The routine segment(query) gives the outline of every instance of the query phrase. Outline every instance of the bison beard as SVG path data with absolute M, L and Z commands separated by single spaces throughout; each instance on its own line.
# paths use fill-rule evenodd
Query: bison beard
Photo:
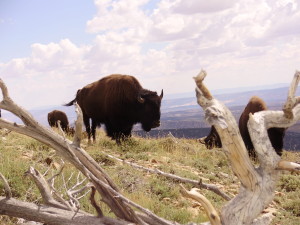
M 251 113 L 253 114 L 260 111 L 267 110 L 267 106 L 263 100 L 256 96 L 253 96 L 249 101 L 247 105 L 241 115 L 239 121 L 239 129 L 243 140 L 248 151 L 250 157 L 256 158 L 255 150 L 251 140 L 247 125 L 249 118 L 249 114 Z M 282 155 L 283 144 L 283 140 L 285 133 L 285 128 L 269 128 L 268 131 L 268 135 L 271 143 L 277 154 L 280 156 Z M 219 148 L 223 147 L 222 146 L 221 140 L 214 126 L 212 126 L 209 135 L 202 140 L 201 138 L 200 141 L 201 143 L 205 144 L 207 149 L 211 149 L 215 147 Z
M 69 106 L 77 102 L 81 108 L 84 122 L 88 136 L 89 142 L 92 135 L 94 142 L 96 138 L 95 135 L 97 125 L 99 128 L 101 124 L 105 124 L 106 131 L 108 136 L 120 143 L 121 140 L 130 136 L 134 124 L 141 123 L 142 127 L 145 131 L 149 131 L 153 128 L 160 126 L 160 110 L 161 100 L 163 97 L 163 90 L 159 97 L 156 92 L 149 91 L 143 88 L 135 77 L 127 75 L 114 74 L 105 77 L 97 81 L 87 85 L 81 89 L 77 91 L 76 98 L 64 106 Z

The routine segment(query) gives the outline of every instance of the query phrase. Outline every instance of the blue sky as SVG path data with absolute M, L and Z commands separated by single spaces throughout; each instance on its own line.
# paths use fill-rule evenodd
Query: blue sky
M 46 44 L 52 42 L 58 42 L 62 39 L 67 38 L 71 38 L 74 43 L 78 45 L 91 42 L 94 36 L 92 34 L 85 32 L 86 26 L 86 22 L 96 14 L 96 9 L 93 1 L 83 0 L 48 0 L 44 1 L 38 0 L 0 0 L 0 16 L 1 20 L 0 25 L 1 35 L 0 50 L 1 48 L 0 60 L 5 62 L 13 58 L 25 57 L 29 55 L 31 50 L 30 46 L 34 43 L 41 43 Z
M 282 83 L 290 83 L 295 70 L 300 68 L 300 0 L 294 0 L 168 0 L 4 0 L 0 0 L 0 76 L 8 86 L 11 95 L 19 105 L 30 108 L 52 105 L 60 105 L 71 100 L 78 89 L 109 74 L 118 73 L 134 75 L 139 79 L 143 87 L 158 92 L 162 89 L 168 94 L 192 92 L 195 86 L 192 78 L 203 68 L 209 73 L 206 82 L 210 90 Z

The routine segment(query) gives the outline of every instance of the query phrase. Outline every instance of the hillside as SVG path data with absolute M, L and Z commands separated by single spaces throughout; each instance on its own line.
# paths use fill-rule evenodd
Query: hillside
M 141 136 L 146 136 L 148 135 L 152 137 L 164 136 L 170 132 L 176 137 L 199 138 L 207 135 L 209 126 L 204 119 L 204 113 L 197 103 L 194 93 L 183 93 L 182 95 L 178 94 L 174 95 L 168 95 L 163 99 L 161 107 L 161 126 L 146 134 L 142 132 L 139 123 L 134 127 L 134 131 Z M 230 109 L 237 121 L 245 106 L 250 98 L 255 95 L 261 97 L 266 103 L 271 110 L 281 110 L 287 95 L 288 87 L 280 85 L 280 87 L 265 87 L 265 89 L 257 89 L 260 87 L 255 87 L 240 89 L 213 91 L 215 94 L 215 98 L 222 102 Z M 74 111 L 74 107 L 67 107 L 60 105 L 58 106 L 52 106 L 29 110 L 37 121 L 44 125 L 48 126 L 47 115 L 52 110 L 57 109 L 66 112 L 67 115 L 71 124 L 75 121 L 76 115 Z M 300 150 L 300 124 L 299 122 L 288 129 L 285 137 L 284 146 L 286 150 Z M 20 122 L 21 121 L 11 114 L 3 110 L 2 117 L 12 121 Z M 296 95 L 300 95 L 300 91 L 298 91 Z
M 159 138 L 166 137 L 171 134 L 173 136 L 177 138 L 181 138 L 196 139 L 207 136 L 210 132 L 210 128 L 208 127 L 206 128 L 194 128 L 172 129 L 165 129 L 161 130 L 159 129 L 151 130 L 150 132 L 146 132 L 141 130 L 134 131 L 134 132 L 137 136 L 146 137 Z M 288 151 L 300 151 L 300 133 L 296 132 L 290 131 L 288 130 L 285 135 L 284 140 L 284 149 Z
M 200 128 L 207 125 L 204 121 L 203 111 L 196 102 L 196 98 L 194 93 L 187 94 L 183 93 L 182 96 L 176 93 L 176 99 L 173 95 L 172 98 L 167 96 L 163 98 L 161 106 L 161 112 L 162 114 L 161 119 L 163 123 L 161 129 L 190 128 Z M 270 109 L 274 110 L 278 110 L 282 108 L 283 103 L 286 99 L 288 87 L 279 88 L 256 90 L 249 91 L 252 89 L 250 88 L 246 89 L 248 91 L 242 91 L 238 88 L 238 92 L 233 92 L 229 90 L 217 91 L 214 97 L 225 104 L 233 113 L 237 119 L 244 108 L 251 96 L 255 95 L 261 97 L 267 104 Z M 47 118 L 47 114 L 54 109 L 64 111 L 68 116 L 70 123 L 74 122 L 75 116 L 74 107 L 69 107 L 63 106 L 63 101 L 61 105 L 51 106 L 47 106 L 29 110 L 36 120 L 44 125 L 48 125 Z M 3 110 L 3 117 L 7 118 L 10 120 L 19 121 L 13 115 Z M 197 126 L 193 126 L 189 121 L 198 121 Z M 298 91 L 296 95 L 300 95 L 300 91 Z M 255 89 L 255 87 L 251 88 Z
M 141 138 L 135 136 L 120 146 L 106 137 L 102 130 L 98 130 L 97 141 L 93 146 L 86 146 L 86 140 L 83 141 L 83 146 L 86 150 L 106 171 L 125 196 L 162 217 L 185 224 L 191 221 L 198 223 L 208 220 L 202 207 L 190 200 L 182 197 L 179 191 L 179 182 L 156 174 L 142 171 L 110 158 L 109 155 L 152 169 L 156 169 L 185 178 L 196 180 L 201 179 L 203 183 L 215 184 L 225 193 L 230 196 L 234 196 L 239 191 L 239 182 L 232 173 L 227 160 L 222 151 L 216 149 L 207 150 L 193 139 L 178 139 L 173 137 L 157 138 Z M 12 132 L 8 133 L 2 129 L 0 133 L 0 171 L 8 180 L 13 192 L 13 197 L 23 200 L 39 203 L 41 199 L 36 187 L 30 179 L 23 176 L 31 164 L 42 173 L 47 172 L 46 179 L 57 173 L 61 164 L 60 158 L 56 156 L 54 150 L 30 138 Z M 300 194 L 300 175 L 283 172 L 282 177 L 279 182 L 275 198 L 269 210 L 275 210 L 275 218 L 271 225 L 284 224 L 295 225 L 300 223 Z M 64 177 L 58 176 L 55 180 L 55 188 L 66 197 L 66 188 L 72 187 L 78 181 L 83 179 L 70 164 L 66 163 L 63 173 Z M 210 191 L 202 189 L 201 193 L 205 195 L 218 210 L 228 201 Z M 95 214 L 95 209 L 89 205 L 88 194 L 80 200 L 81 208 Z M 300 153 L 284 151 L 283 158 L 293 161 L 300 161 Z M 0 216 L 0 225 L 6 225 L 17 224 L 17 219 Z M 106 215 L 110 215 L 109 211 L 102 202 L 100 206 Z M 0 181 L 0 194 L 4 195 L 2 183 Z M 184 184 L 187 188 L 191 188 L 191 184 Z
M 197 103 L 194 93 L 184 93 L 182 99 L 180 94 L 166 96 L 162 101 L 161 110 L 161 126 L 147 133 L 143 132 L 139 124 L 135 125 L 134 130 L 139 136 L 164 137 L 170 132 L 176 137 L 181 138 L 199 138 L 205 136 L 209 133 L 209 126 L 204 119 L 204 113 Z M 251 96 L 256 95 L 263 99 L 271 110 L 281 110 L 288 91 L 288 86 L 279 87 L 267 87 L 263 90 L 253 87 L 242 89 L 225 90 L 215 91 L 215 97 L 226 105 L 230 110 L 236 119 L 237 122 L 244 108 Z M 66 112 L 67 115 L 71 124 L 75 121 L 76 116 L 74 111 L 74 107 L 61 106 L 50 106 L 37 109 L 29 110 L 33 117 L 42 124 L 48 126 L 47 116 L 50 111 L 57 109 Z M 299 122 L 288 129 L 284 141 L 284 148 L 287 150 L 300 150 L 300 124 Z M 20 120 L 13 115 L 3 110 L 3 118 L 20 123 Z M 300 96 L 300 90 L 296 93 Z

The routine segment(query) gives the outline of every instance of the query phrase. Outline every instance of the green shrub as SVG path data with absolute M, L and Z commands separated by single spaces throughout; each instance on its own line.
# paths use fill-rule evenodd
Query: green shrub
M 284 203 L 283 207 L 284 209 L 289 211 L 295 216 L 300 217 L 300 199 L 291 199 L 289 200 L 285 203 Z
M 298 190 L 300 191 L 300 181 L 299 176 L 292 175 L 288 174 L 289 175 L 283 175 L 280 180 L 280 185 L 279 183 L 280 188 L 285 190 L 286 192 L 290 192 Z

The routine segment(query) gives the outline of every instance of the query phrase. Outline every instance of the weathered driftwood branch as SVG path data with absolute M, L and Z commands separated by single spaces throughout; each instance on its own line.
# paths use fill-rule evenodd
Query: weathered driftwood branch
M 12 195 L 11 189 L 9 185 L 7 180 L 6 179 L 2 174 L 1 172 L 0 174 L 0 178 L 2 181 L 4 186 L 6 198 L 9 199 L 13 196 Z
M 75 131 L 73 141 L 73 145 L 79 148 L 80 147 L 82 131 L 82 125 L 83 117 L 81 109 L 77 103 L 75 103 L 75 111 L 77 115 L 77 120 L 75 122 Z
M 82 225 L 86 224 L 91 225 L 128 225 L 133 223 L 126 221 L 107 217 L 99 218 L 94 216 L 90 214 L 79 212 L 75 214 L 75 213 L 71 211 L 48 206 L 44 205 L 37 205 L 33 203 L 25 202 L 13 198 L 7 199 L 0 196 L 0 214 L 15 217 L 23 218 L 30 221 L 37 221 L 48 224 L 53 225 L 61 225 L 65 224 L 70 225 Z
M 200 203 L 203 207 L 211 223 L 211 225 L 221 225 L 220 217 L 219 217 L 218 213 L 208 199 L 197 191 L 200 189 L 194 188 L 189 191 L 186 190 L 183 185 L 180 185 L 181 189 L 181 192 L 183 196 L 193 199 Z
M 96 191 L 95 187 L 92 186 L 91 189 L 92 189 L 90 197 L 90 200 L 92 205 L 95 209 L 97 213 L 97 216 L 101 218 L 104 216 L 102 211 L 101 208 L 100 208 L 95 200 L 95 195 Z
M 166 177 L 170 179 L 178 181 L 183 183 L 187 183 L 191 184 L 195 187 L 197 187 L 203 189 L 209 190 L 224 198 L 226 200 L 230 200 L 231 198 L 230 196 L 220 190 L 216 185 L 203 183 L 202 180 L 198 181 L 185 178 L 173 174 L 167 173 L 166 173 L 158 169 L 152 169 L 144 167 L 135 163 L 129 162 L 125 160 L 123 160 L 109 154 L 104 154 L 108 157 L 117 161 L 131 166 L 132 167 L 148 172 Z
M 73 211 L 71 207 L 68 205 L 66 205 L 62 204 L 54 199 L 51 193 L 51 190 L 49 185 L 48 184 L 48 183 L 40 173 L 40 172 L 35 169 L 32 167 L 30 167 L 28 171 L 25 173 L 28 177 L 29 175 L 35 183 L 39 190 L 42 196 L 42 198 L 45 204 L 50 206 L 62 209 L 70 210 Z
M 257 182 L 258 177 L 254 168 L 248 156 L 248 154 L 239 132 L 235 119 L 232 114 L 227 107 L 217 100 L 213 98 L 206 98 L 202 92 L 201 87 L 206 86 L 203 84 L 197 87 L 196 92 L 198 104 L 204 108 L 205 114 L 205 118 L 208 122 L 210 124 L 215 126 L 222 141 L 222 145 L 225 145 L 224 149 L 229 159 L 235 158 L 234 163 L 231 164 L 233 171 L 237 176 L 243 185 L 253 191 Z M 199 75 L 194 78 L 197 84 L 203 81 L 203 80 L 206 75 L 206 71 L 201 71 Z M 206 87 L 203 92 L 205 93 L 207 92 Z M 250 177 L 248 180 L 248 175 Z
M 294 170 L 299 170 L 299 164 L 282 161 L 273 148 L 267 134 L 267 129 L 271 127 L 288 127 L 292 125 L 300 119 L 300 112 L 299 97 L 294 96 L 299 80 L 300 73 L 296 72 L 294 79 L 291 85 L 288 98 L 283 111 L 262 111 L 250 116 L 248 127 L 251 138 L 258 156 L 260 165 L 257 169 L 252 165 L 241 137 L 235 120 L 229 109 L 212 97 L 203 83 L 204 78 L 206 75 L 206 71 L 201 71 L 198 76 L 194 78 L 197 85 L 196 92 L 198 104 L 205 110 L 205 118 L 210 125 L 214 125 L 221 139 L 224 150 L 231 164 L 232 170 L 241 182 L 240 193 L 223 207 L 221 213 L 221 222 L 223 225 L 242 224 L 267 224 L 269 220 L 264 217 L 258 218 L 263 209 L 271 202 L 276 187 L 276 183 L 279 177 L 279 169 Z
M 68 182 L 71 178 L 73 174 L 73 172 L 67 181 L 65 181 L 65 179 L 63 175 L 62 176 L 63 180 L 63 184 L 68 197 L 69 197 L 69 201 L 68 202 L 71 207 L 77 209 L 75 210 L 79 210 L 80 206 L 79 200 L 83 197 L 87 195 L 89 191 L 92 186 L 92 184 L 88 183 L 83 186 L 86 180 L 86 178 L 85 178 L 81 180 L 79 178 L 81 173 L 79 172 L 77 175 L 77 183 L 70 188 L 66 187 Z M 80 196 L 77 195 L 81 193 L 84 193 Z M 88 190 L 88 191 L 85 190 L 89 189 Z
M 294 107 L 299 103 L 299 97 L 295 97 L 295 94 L 299 83 L 300 77 L 300 72 L 298 71 L 296 71 L 293 81 L 291 83 L 287 99 L 285 104 L 284 105 L 283 110 L 285 117 L 289 119 L 293 119 L 293 112 L 292 112 Z
M 296 163 L 283 160 L 280 160 L 278 164 L 278 165 L 277 169 L 281 170 L 285 170 L 289 171 L 298 172 L 299 174 L 300 170 L 300 165 Z

